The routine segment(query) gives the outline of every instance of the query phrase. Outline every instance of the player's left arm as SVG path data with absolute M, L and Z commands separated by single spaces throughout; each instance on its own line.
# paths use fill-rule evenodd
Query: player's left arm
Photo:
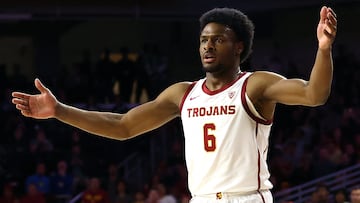
M 264 88 L 262 97 L 274 102 L 277 102 L 290 105 L 295 105 L 316 106 L 324 104 L 327 100 L 330 94 L 331 86 L 333 75 L 332 45 L 336 35 L 337 27 L 337 21 L 335 12 L 331 8 L 323 6 L 320 12 L 320 20 L 317 29 L 318 48 L 315 61 L 308 81 L 300 79 L 288 79 L 276 74 L 264 74 L 263 79 L 267 80 L 267 86 Z

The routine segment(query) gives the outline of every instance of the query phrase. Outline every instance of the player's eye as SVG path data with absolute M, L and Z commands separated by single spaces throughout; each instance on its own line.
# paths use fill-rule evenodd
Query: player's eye
M 217 38 L 216 41 L 218 43 L 223 43 L 225 41 L 221 38 Z
M 203 39 L 200 39 L 201 44 L 202 43 L 206 43 L 208 40 L 205 38 L 201 38 Z

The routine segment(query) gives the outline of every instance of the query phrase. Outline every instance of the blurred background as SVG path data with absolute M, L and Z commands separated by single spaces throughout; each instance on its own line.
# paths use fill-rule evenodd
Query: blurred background
M 54 120 L 35 120 L 22 117 L 11 103 L 11 91 L 37 92 L 32 83 L 37 76 L 50 88 L 60 101 L 85 109 L 124 113 L 133 107 L 156 97 L 164 88 L 178 81 L 193 81 L 203 77 L 198 52 L 199 18 L 203 12 L 215 7 L 231 7 L 239 9 L 249 16 L 255 24 L 255 38 L 252 56 L 240 67 L 245 71 L 266 70 L 277 72 L 286 76 L 308 78 L 317 49 L 316 28 L 319 18 L 319 12 L 322 5 L 332 6 L 338 17 L 338 32 L 333 48 L 335 66 L 333 88 L 329 101 L 323 106 L 316 108 L 278 105 L 270 140 L 269 155 L 269 166 L 276 202 L 334 202 L 337 197 L 343 195 L 344 201 L 349 199 L 349 190 L 360 183 L 360 112 L 359 104 L 360 82 L 359 42 L 360 29 L 357 23 L 360 18 L 360 0 L 348 0 L 321 1 L 317 0 L 278 0 L 274 1 L 256 0 L 196 0 L 171 1 L 162 0 L 112 1 L 108 0 L 50 1 L 1 1 L 0 16 L 0 136 L 0 187 L 2 192 L 0 202 L 109 202 L 113 203 L 154 202 L 169 195 L 177 202 L 188 202 L 190 195 L 187 189 L 186 170 L 184 163 L 182 130 L 180 120 L 176 119 L 158 129 L 133 139 L 125 141 L 110 140 L 91 135 Z

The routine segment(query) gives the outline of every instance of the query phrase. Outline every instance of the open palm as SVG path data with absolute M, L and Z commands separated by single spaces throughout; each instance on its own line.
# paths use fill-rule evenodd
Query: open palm
M 35 84 L 36 88 L 40 91 L 40 94 L 32 95 L 20 92 L 13 92 L 12 95 L 13 96 L 12 103 L 15 104 L 17 109 L 20 110 L 23 115 L 27 117 L 31 117 L 41 119 L 51 118 L 54 117 L 55 113 L 55 108 L 58 102 L 54 95 L 52 94 L 50 90 L 43 85 L 39 79 L 35 79 Z

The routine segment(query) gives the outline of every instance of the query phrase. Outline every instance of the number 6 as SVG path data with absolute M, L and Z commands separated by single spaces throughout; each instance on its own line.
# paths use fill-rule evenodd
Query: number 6
M 209 152 L 214 151 L 215 151 L 216 147 L 216 138 L 213 134 L 209 134 L 210 129 L 211 130 L 215 130 L 216 128 L 214 124 L 212 123 L 208 123 L 203 126 L 204 134 L 204 147 L 205 151 Z

